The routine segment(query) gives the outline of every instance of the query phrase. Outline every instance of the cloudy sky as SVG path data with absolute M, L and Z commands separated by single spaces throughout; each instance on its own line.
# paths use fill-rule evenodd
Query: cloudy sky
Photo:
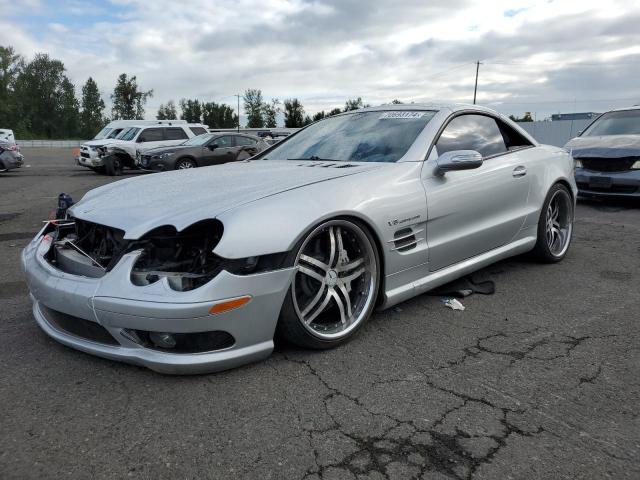
M 107 103 L 118 73 L 137 75 L 141 87 L 156 92 L 147 105 L 147 116 L 152 119 L 160 103 L 185 97 L 235 104 L 234 94 L 258 87 L 267 98 L 299 97 L 308 113 L 343 105 L 346 98 L 361 96 L 368 104 L 382 104 L 397 98 L 403 101 L 472 101 L 476 59 L 481 61 L 477 102 L 510 114 L 534 113 L 538 119 L 560 111 L 597 111 L 640 103 L 640 0 L 392 0 L 94 0 L 0 0 L 0 45 L 10 45 L 29 59 L 35 52 L 45 52 L 65 63 L 68 73 L 78 88 L 90 75 L 96 79 Z

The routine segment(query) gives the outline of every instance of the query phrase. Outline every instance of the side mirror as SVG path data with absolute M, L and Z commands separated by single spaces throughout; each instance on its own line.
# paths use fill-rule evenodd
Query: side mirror
M 471 150 L 459 150 L 446 152 L 439 156 L 436 161 L 439 173 L 443 174 L 449 171 L 466 170 L 479 168 L 483 163 L 482 157 L 479 152 Z
M 210 144 L 209 146 L 208 144 L 208 149 L 212 151 L 216 149 L 217 147 L 218 149 L 218 145 L 216 144 Z
M 141 136 L 137 139 L 137 142 L 135 143 L 142 143 L 146 142 L 146 141 L 145 137 Z

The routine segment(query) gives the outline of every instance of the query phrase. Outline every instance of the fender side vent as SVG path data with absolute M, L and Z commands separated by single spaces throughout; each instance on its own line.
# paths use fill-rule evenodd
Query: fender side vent
M 414 249 L 417 245 L 417 240 L 415 236 L 414 231 L 410 228 L 404 228 L 395 232 L 393 242 L 395 251 L 403 252 L 408 251 Z

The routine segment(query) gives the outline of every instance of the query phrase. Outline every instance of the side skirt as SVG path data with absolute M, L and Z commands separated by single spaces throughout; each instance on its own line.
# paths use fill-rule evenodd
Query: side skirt
M 498 261 L 509 257 L 528 252 L 535 246 L 536 240 L 536 236 L 530 236 L 518 240 L 480 255 L 470 258 L 459 263 L 434 272 L 416 281 L 389 291 L 385 292 L 385 297 L 380 309 L 386 309 L 415 296 L 442 285 L 492 264 Z

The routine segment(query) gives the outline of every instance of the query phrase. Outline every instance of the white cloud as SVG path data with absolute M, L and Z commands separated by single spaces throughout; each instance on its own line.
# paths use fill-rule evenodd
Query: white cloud
M 505 0 L 483 1 L 459 0 L 424 1 L 346 0 L 215 0 L 178 1 L 115 0 L 108 6 L 75 1 L 59 4 L 33 0 L 0 2 L 0 11 L 7 12 L 0 21 L 0 44 L 10 44 L 27 57 L 41 50 L 63 61 L 77 86 L 93 75 L 107 99 L 119 72 L 137 75 L 140 86 L 155 92 L 146 110 L 151 117 L 160 103 L 185 97 L 236 104 L 232 95 L 248 88 L 261 88 L 266 97 L 299 97 L 309 113 L 342 105 L 347 97 L 362 96 L 366 102 L 376 104 L 399 98 L 404 101 L 427 99 L 469 101 L 472 95 L 476 59 L 481 60 L 479 101 L 493 104 L 509 114 L 536 109 L 541 115 L 564 109 L 600 110 L 630 102 L 636 96 L 640 53 L 640 1 Z M 61 18 L 61 13 L 76 19 Z

